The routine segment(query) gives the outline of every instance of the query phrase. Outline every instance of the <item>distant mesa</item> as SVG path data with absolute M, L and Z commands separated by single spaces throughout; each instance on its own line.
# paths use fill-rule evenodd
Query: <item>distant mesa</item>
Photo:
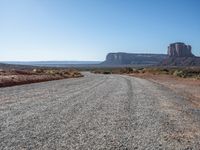
M 119 52 L 117 53 L 111 53 L 107 54 L 106 59 L 102 64 L 103 65 L 155 65 L 162 61 L 163 59 L 167 57 L 167 55 L 163 54 L 148 54 L 132 53 L 127 53 Z
M 168 46 L 168 56 L 171 57 L 194 57 L 194 55 L 192 53 L 192 47 L 189 45 L 185 45 L 184 43 L 180 42 L 175 42 L 177 43 L 173 43 Z
M 149 54 L 129 53 L 122 53 L 124 52 L 111 53 L 107 54 L 106 59 L 102 64 L 103 65 L 116 65 L 114 66 L 121 65 L 139 65 L 166 66 L 200 66 L 200 57 L 196 57 L 196 56 L 192 54 L 192 46 L 184 44 L 185 43 L 180 42 L 176 42 L 169 45 L 168 48 L 167 55 L 165 54 Z

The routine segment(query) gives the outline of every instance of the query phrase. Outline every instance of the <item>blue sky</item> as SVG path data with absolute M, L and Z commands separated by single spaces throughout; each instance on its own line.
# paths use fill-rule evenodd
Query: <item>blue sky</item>
M 200 13 L 200 0 L 0 0 L 0 61 L 22 61 L 55 60 L 104 60 L 107 53 L 112 52 L 150 53 L 166 53 L 168 45 L 173 42 L 179 41 L 187 44 L 191 44 L 193 48 L 193 53 L 200 56 L 200 21 L 199 17 Z

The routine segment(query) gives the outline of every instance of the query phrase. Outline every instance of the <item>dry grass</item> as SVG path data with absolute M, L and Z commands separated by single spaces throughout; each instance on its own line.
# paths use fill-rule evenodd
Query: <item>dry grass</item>
M 41 69 L 36 68 L 38 69 L 28 70 L 17 70 L 13 69 L 9 70 L 0 70 L 0 87 L 10 86 L 24 84 L 39 82 L 54 80 L 64 79 L 69 78 L 75 78 L 82 77 L 83 75 L 77 71 L 73 69 Z
M 177 68 L 173 68 L 165 67 L 167 68 L 161 67 L 155 67 L 137 68 L 125 67 L 123 68 L 104 68 L 94 69 L 90 72 L 104 74 L 133 74 L 131 73 L 138 74 L 144 74 L 161 75 L 172 75 L 178 77 L 185 78 L 189 78 L 200 79 L 200 67 L 193 67 Z

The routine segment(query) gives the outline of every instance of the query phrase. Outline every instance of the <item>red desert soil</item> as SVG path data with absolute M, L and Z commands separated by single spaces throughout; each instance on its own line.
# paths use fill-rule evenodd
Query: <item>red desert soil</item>
M 63 79 L 69 78 L 73 78 L 82 77 L 82 76 L 79 72 L 75 71 L 69 71 L 63 70 L 55 71 L 52 73 L 48 73 L 53 70 L 45 70 L 45 72 L 39 73 L 35 73 L 29 70 L 21 71 L 23 70 L 0 70 L 0 87 L 4 87 L 17 85 L 33 83 L 47 81 Z
M 200 80 L 192 78 L 184 78 L 176 77 L 172 75 L 156 75 L 148 73 L 143 73 L 145 74 L 139 73 L 135 73 L 130 75 L 133 76 L 143 78 L 154 82 L 160 84 L 173 90 L 177 93 L 182 95 L 188 98 L 193 103 L 195 107 L 200 107 Z

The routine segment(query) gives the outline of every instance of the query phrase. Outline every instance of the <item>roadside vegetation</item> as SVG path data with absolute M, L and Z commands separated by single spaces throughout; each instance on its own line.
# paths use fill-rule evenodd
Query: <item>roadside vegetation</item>
M 129 67 L 125 67 L 123 68 L 105 68 L 91 69 L 91 72 L 97 74 L 128 74 L 133 72 L 133 68 Z
M 71 78 L 82 77 L 82 74 L 76 70 L 74 69 L 34 69 L 30 72 L 33 74 L 40 75 L 50 75 L 60 77 L 67 78 Z
M 0 87 L 10 86 L 24 84 L 39 82 L 54 80 L 64 79 L 69 78 L 76 78 L 84 76 L 81 73 L 74 69 L 70 69 L 52 68 L 36 68 L 34 69 L 0 69 Z
M 91 71 L 92 73 L 109 74 L 144 74 L 161 75 L 170 75 L 183 78 L 191 78 L 200 79 L 200 67 L 196 67 L 174 68 L 155 67 L 138 67 L 136 68 L 127 67 L 123 68 L 104 68 L 94 69 Z

